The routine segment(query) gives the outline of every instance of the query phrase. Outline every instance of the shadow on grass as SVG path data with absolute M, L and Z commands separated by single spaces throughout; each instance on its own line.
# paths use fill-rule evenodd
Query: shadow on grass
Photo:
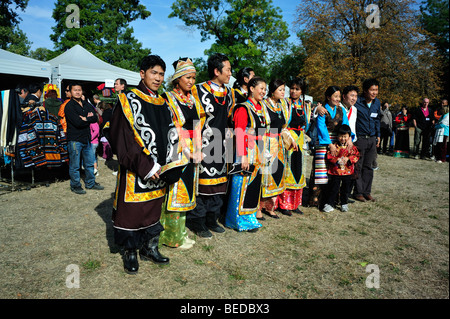
M 105 236 L 107 240 L 109 248 L 111 253 L 115 254 L 120 252 L 120 247 L 115 244 L 114 239 L 114 231 L 112 219 L 112 214 L 114 197 L 114 193 L 111 193 L 111 197 L 101 203 L 95 207 L 95 210 L 105 223 Z

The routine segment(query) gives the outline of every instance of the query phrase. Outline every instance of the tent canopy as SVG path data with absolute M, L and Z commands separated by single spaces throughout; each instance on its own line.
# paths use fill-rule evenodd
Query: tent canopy
M 126 80 L 128 84 L 134 86 L 138 85 L 140 78 L 139 73 L 131 71 L 111 65 L 101 60 L 79 45 L 76 45 L 69 50 L 53 59 L 48 61 L 54 70 L 52 76 L 52 83 L 59 84 L 65 79 L 98 82 L 105 82 L 105 80 L 115 80 L 118 78 L 122 78 Z
M 8 74 L 34 77 L 50 79 L 51 77 L 51 66 L 49 63 L 18 55 L 2 49 L 0 49 L 0 73 L 4 74 Z

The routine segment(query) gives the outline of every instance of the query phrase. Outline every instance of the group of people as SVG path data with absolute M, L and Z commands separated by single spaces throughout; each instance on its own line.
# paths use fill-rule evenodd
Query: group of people
M 449 114 L 448 99 L 441 100 L 441 104 L 433 109 L 429 106 L 430 102 L 428 98 L 424 98 L 420 107 L 413 112 L 409 112 L 407 106 L 402 106 L 401 110 L 394 117 L 389 110 L 389 103 L 384 103 L 382 114 L 382 123 L 385 122 L 386 132 L 384 135 L 385 141 L 383 144 L 383 149 L 379 149 L 379 154 L 383 153 L 387 153 L 386 143 L 389 138 L 394 138 L 395 142 L 393 149 L 393 156 L 396 157 L 434 160 L 438 163 L 442 163 L 447 161 L 447 151 L 449 131 Z M 414 137 L 412 151 L 410 145 L 410 136 L 409 131 L 412 126 L 414 129 Z
M 345 87 L 331 86 L 325 91 L 323 103 L 314 108 L 305 98 L 305 82 L 297 77 L 289 83 L 289 97 L 285 98 L 286 83 L 280 79 L 268 81 L 256 75 L 250 66 L 239 70 L 234 88 L 228 86 L 232 73 L 230 61 L 226 55 L 218 53 L 210 56 L 207 62 L 209 80 L 196 84 L 196 69 L 190 58 L 181 58 L 173 63 L 174 73 L 170 80 L 172 89 L 160 94 L 166 71 L 166 64 L 158 55 L 150 55 L 144 58 L 140 67 L 141 81 L 137 87 L 129 90 L 124 80 L 116 80 L 115 89 L 119 96 L 115 106 L 106 108 L 94 95 L 94 106 L 84 100 L 81 84 L 73 83 L 66 88 L 67 99 L 60 107 L 60 117 L 65 122 L 69 147 L 69 168 L 71 190 L 78 194 L 85 194 L 80 182 L 79 169 L 82 162 L 86 173 L 85 188 L 102 190 L 102 186 L 95 181 L 95 131 L 91 127 L 99 122 L 97 109 L 103 109 L 102 136 L 104 152 L 110 158 L 115 153 L 119 165 L 112 214 L 115 243 L 123 249 L 123 264 L 126 273 L 137 274 L 139 267 L 138 257 L 160 264 L 168 264 L 170 260 L 159 252 L 160 245 L 181 249 L 190 249 L 196 242 L 188 236 L 187 228 L 201 238 L 210 238 L 215 233 L 224 233 L 226 228 L 253 233 L 261 228 L 266 218 L 280 219 L 278 213 L 289 216 L 300 213 L 306 185 L 306 145 L 312 146 L 314 156 L 309 181 L 308 204 L 328 213 L 339 207 L 344 212 L 349 210 L 348 204 L 354 199 L 361 202 L 376 201 L 372 196 L 373 166 L 377 156 L 377 147 L 386 150 L 385 138 L 390 132 L 386 125 L 378 96 L 379 82 L 375 79 L 364 80 L 361 94 L 357 86 L 350 85 Z M 402 124 L 411 122 L 406 112 L 395 116 L 397 134 L 395 150 L 400 151 Z M 447 128 L 438 143 L 445 143 L 448 132 L 448 111 L 439 111 L 441 124 L 447 122 Z
M 310 182 L 310 203 L 329 213 L 339 204 L 342 211 L 348 211 L 349 196 L 352 190 L 355 199 L 362 201 L 374 201 L 371 192 L 373 176 L 372 164 L 380 138 L 380 103 L 377 97 L 379 83 L 374 79 L 364 81 L 363 94 L 359 96 L 357 87 L 349 86 L 342 90 L 336 86 L 329 87 L 325 93 L 325 104 L 311 111 L 311 103 L 305 100 L 305 83 L 297 77 L 290 84 L 289 98 L 285 98 L 285 82 L 277 78 L 269 82 L 259 76 L 250 68 L 240 69 L 234 88 L 227 87 L 231 77 L 231 64 L 226 55 L 218 53 L 209 57 L 207 64 L 209 80 L 196 85 L 196 70 L 190 58 L 181 58 L 173 63 L 174 73 L 170 81 L 173 89 L 162 94 L 158 92 L 164 80 L 167 65 L 158 55 L 150 55 L 143 59 L 140 69 L 141 81 L 137 87 L 120 94 L 105 134 L 119 163 L 112 217 L 116 244 L 123 248 L 124 270 L 131 275 L 139 270 L 138 253 L 141 259 L 165 265 L 170 260 L 159 252 L 159 244 L 180 249 L 190 249 L 196 242 L 188 236 L 187 228 L 199 237 L 206 238 L 225 231 L 224 226 L 238 231 L 257 232 L 266 218 L 280 218 L 277 212 L 286 215 L 301 214 L 303 191 L 306 185 L 305 134 L 312 124 L 316 128 L 317 136 Z

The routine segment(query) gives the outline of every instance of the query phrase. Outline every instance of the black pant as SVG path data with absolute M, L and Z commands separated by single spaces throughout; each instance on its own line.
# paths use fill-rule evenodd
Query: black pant
M 336 200 L 339 193 L 340 205 L 348 204 L 348 196 L 349 190 L 351 183 L 351 175 L 345 175 L 341 176 L 337 175 L 328 175 L 327 194 L 327 199 L 326 203 L 332 206 L 336 206 L 335 205 Z
M 356 164 L 355 168 L 357 176 L 355 183 L 354 195 L 370 195 L 373 179 L 373 170 L 372 165 L 377 155 L 377 150 L 376 146 L 377 142 L 377 138 L 373 136 L 368 138 L 364 137 L 358 137 L 356 142 L 354 144 L 357 148 L 360 154 L 360 158 Z
M 387 151 L 387 144 L 392 134 L 392 131 L 388 128 L 381 128 L 380 131 L 380 144 L 378 148 L 378 152 L 381 153 L 386 153 Z
M 190 213 L 186 215 L 187 219 L 200 218 L 206 217 L 207 213 L 214 213 L 217 219 L 220 215 L 221 208 L 223 204 L 222 195 L 198 195 L 196 199 L 196 206 Z

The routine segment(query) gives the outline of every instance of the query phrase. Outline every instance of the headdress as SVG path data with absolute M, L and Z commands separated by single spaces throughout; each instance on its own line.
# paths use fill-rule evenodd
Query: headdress
M 175 71 L 175 72 L 172 77 L 171 81 L 173 82 L 174 80 L 183 76 L 190 73 L 195 73 L 196 71 L 192 61 L 188 58 L 186 60 L 182 59 L 179 59 L 176 64 Z

